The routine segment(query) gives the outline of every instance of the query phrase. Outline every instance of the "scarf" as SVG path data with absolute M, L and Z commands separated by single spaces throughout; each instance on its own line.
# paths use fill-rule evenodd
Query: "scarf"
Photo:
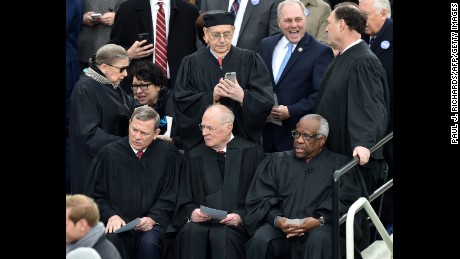
M 90 64 L 90 67 L 87 68 L 83 70 L 85 74 L 86 75 L 91 78 L 102 84 L 109 84 L 113 86 L 115 90 L 118 86 L 119 85 L 116 85 L 111 82 L 104 76 L 99 73 L 98 72 L 99 69 L 92 68 Z
M 93 247 L 100 237 L 105 234 L 105 228 L 103 223 L 99 222 L 96 226 L 90 229 L 81 239 L 74 243 L 72 243 L 66 244 L 66 254 L 75 249 L 81 247 Z

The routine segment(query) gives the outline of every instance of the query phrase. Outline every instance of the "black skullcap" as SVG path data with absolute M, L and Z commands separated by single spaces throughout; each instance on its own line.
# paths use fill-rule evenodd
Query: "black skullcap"
M 204 23 L 204 27 L 208 28 L 208 27 L 220 25 L 234 25 L 235 17 L 234 15 L 229 12 L 223 11 L 216 11 L 214 12 L 206 13 L 203 17 Z

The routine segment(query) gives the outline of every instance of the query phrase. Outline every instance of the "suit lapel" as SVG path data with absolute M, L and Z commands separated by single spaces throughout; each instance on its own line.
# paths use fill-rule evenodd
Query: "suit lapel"
M 151 11 L 150 2 L 148 1 L 137 1 L 136 11 L 139 12 L 139 16 L 141 20 L 141 22 L 143 26 L 146 30 L 145 32 L 149 32 L 152 38 L 153 36 L 153 26 L 151 16 L 152 18 Z M 153 38 L 152 39 L 153 44 L 155 42 Z
M 250 5 L 248 0 L 246 8 L 241 25 L 241 27 L 239 33 L 239 38 L 242 34 L 242 32 L 243 32 L 246 25 L 247 24 L 251 14 L 255 7 L 251 3 Z
M 310 39 L 311 35 L 305 34 L 303 38 L 300 40 L 295 49 L 292 53 L 290 58 L 283 71 L 278 81 L 277 85 L 282 81 L 284 77 L 295 64 L 302 55 L 308 50 L 309 46 Z

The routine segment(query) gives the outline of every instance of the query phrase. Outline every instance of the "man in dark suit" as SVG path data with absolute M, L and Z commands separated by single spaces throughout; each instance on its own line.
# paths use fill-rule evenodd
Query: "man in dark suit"
M 296 123 L 306 114 L 312 113 L 315 104 L 320 82 L 327 67 L 334 57 L 330 47 L 320 42 L 306 32 L 306 23 L 305 6 L 298 0 L 287 0 L 279 4 L 278 24 L 284 35 L 276 35 L 263 39 L 259 49 L 259 53 L 270 71 L 271 77 L 275 85 L 274 89 L 279 105 L 275 105 L 272 109 L 270 118 L 275 120 L 275 124 L 268 122 L 263 130 L 263 145 L 266 152 L 278 152 L 292 149 L 293 138 L 290 133 L 296 127 Z M 283 70 L 281 65 L 284 58 L 288 54 L 286 50 L 288 44 L 292 44 L 291 49 L 292 53 Z
M 114 43 L 122 46 L 127 49 L 130 59 L 136 59 L 147 58 L 153 61 L 155 26 L 153 19 L 152 8 L 149 0 L 131 0 L 121 4 L 117 13 L 110 37 L 110 43 Z M 196 40 L 195 21 L 199 15 L 198 8 L 196 5 L 180 0 L 163 0 L 163 6 L 166 13 L 167 39 L 167 61 L 168 67 L 167 76 L 170 80 L 168 87 L 172 89 L 182 58 L 196 51 Z M 149 33 L 150 38 L 145 45 L 138 41 L 137 33 Z M 153 0 L 154 10 L 158 10 L 158 0 Z M 127 93 L 131 91 L 128 84 Z M 131 82 L 133 80 L 125 80 Z
M 361 0 L 358 7 L 367 14 L 367 21 L 365 31 L 362 37 L 362 39 L 369 43 L 372 36 L 373 38 L 370 47 L 372 51 L 378 58 L 382 64 L 386 72 L 388 87 L 390 98 L 390 106 L 389 121 L 387 133 L 393 132 L 393 21 L 391 18 L 391 5 L 389 0 Z M 381 218 L 383 224 L 388 227 L 393 223 L 393 189 L 391 188 L 385 193 Z M 383 146 L 383 152 L 384 158 L 389 167 L 388 174 L 388 179 L 393 179 L 393 140 L 391 140 Z
M 256 51 L 262 39 L 268 36 L 279 34 L 280 31 L 277 25 L 277 6 L 283 0 L 240 0 L 240 4 L 235 21 L 235 33 L 231 44 L 238 47 Z M 218 10 L 230 11 L 230 8 L 234 1 L 235 0 L 201 0 L 201 11 Z

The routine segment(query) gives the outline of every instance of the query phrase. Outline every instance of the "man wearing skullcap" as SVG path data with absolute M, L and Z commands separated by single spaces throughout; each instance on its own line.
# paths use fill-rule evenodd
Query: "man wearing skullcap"
M 225 11 L 207 13 L 203 16 L 204 24 L 203 32 L 207 47 L 188 56 L 183 59 L 180 67 L 174 88 L 174 102 L 179 136 L 187 151 L 204 140 L 198 126 L 206 107 L 214 103 L 220 103 L 230 108 L 235 115 L 233 134 L 260 144 L 262 129 L 274 103 L 273 94 L 273 84 L 270 78 L 270 73 L 261 57 L 254 51 L 232 46 L 231 41 L 235 31 L 234 23 L 235 19 L 234 15 Z M 236 72 L 236 78 L 234 82 L 223 78 L 227 72 Z

